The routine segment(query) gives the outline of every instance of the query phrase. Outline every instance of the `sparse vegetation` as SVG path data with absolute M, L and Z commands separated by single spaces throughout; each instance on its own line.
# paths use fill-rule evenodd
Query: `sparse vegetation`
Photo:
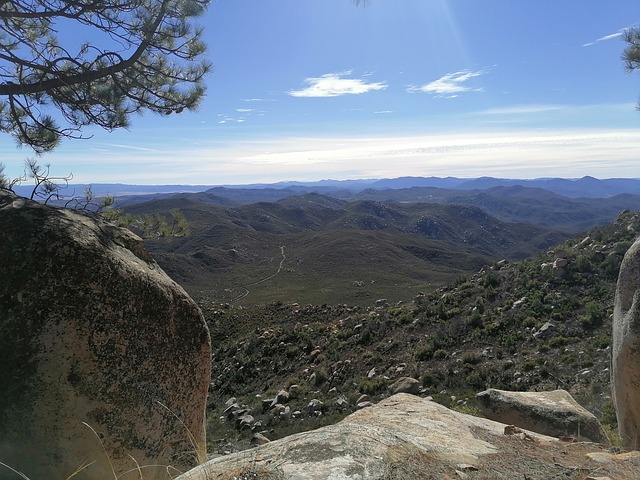
M 303 383 L 315 372 L 316 383 L 305 393 L 289 403 L 291 410 L 303 410 L 311 398 L 319 398 L 324 404 L 323 415 L 346 414 L 354 410 L 356 397 L 364 392 L 376 398 L 387 393 L 387 385 L 403 375 L 420 379 L 423 393 L 448 406 L 474 412 L 473 397 L 479 391 L 489 387 L 512 390 L 533 390 L 566 389 L 613 428 L 609 390 L 609 342 L 615 283 L 610 273 L 612 266 L 618 269 L 624 252 L 620 245 L 629 245 L 640 231 L 640 214 L 624 213 L 614 224 L 596 228 L 589 235 L 570 240 L 534 258 L 485 268 L 452 286 L 417 295 L 414 301 L 386 308 L 340 305 L 292 305 L 281 302 L 247 308 L 223 307 L 200 300 L 211 330 L 214 346 L 214 372 L 210 403 L 211 412 L 219 412 L 228 396 L 248 399 L 256 393 L 284 388 L 291 377 Z M 300 418 L 279 417 L 265 411 L 263 428 L 274 438 L 297 423 L 296 430 L 317 424 L 317 418 L 304 416 Z M 314 360 L 292 361 L 286 356 L 296 348 L 309 352 L 311 348 L 323 351 Z M 549 320 L 555 328 L 548 338 L 534 338 L 534 334 Z M 553 262 L 560 257 L 568 259 L 566 270 L 561 276 L 553 271 Z M 585 276 L 584 264 L 574 260 L 588 253 L 592 270 Z M 337 406 L 336 400 L 342 396 L 350 401 L 347 408 Z M 240 383 L 231 373 L 242 367 L 244 372 Z M 327 377 L 323 383 L 317 383 L 318 374 L 324 370 Z M 217 426 L 217 436 L 234 434 Z M 252 364 L 240 359 L 251 354 Z M 411 323 L 396 321 L 411 316 Z M 263 337 L 260 342 L 248 340 Z

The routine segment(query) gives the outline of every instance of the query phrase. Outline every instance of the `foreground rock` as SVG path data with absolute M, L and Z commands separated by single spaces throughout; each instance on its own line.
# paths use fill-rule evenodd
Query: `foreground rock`
M 489 389 L 478 394 L 476 398 L 485 416 L 490 419 L 507 424 L 512 424 L 518 427 L 553 437 L 571 436 L 577 439 L 607 444 L 608 440 L 607 435 L 596 417 L 577 403 L 569 393 L 564 390 L 559 390 L 544 392 L 517 392 Z
M 446 479 L 469 478 L 500 480 L 565 478 L 585 480 L 585 472 L 597 471 L 599 476 L 622 480 L 640 478 L 640 461 L 623 459 L 607 454 L 603 447 L 589 443 L 565 443 L 553 438 L 514 428 L 492 421 L 454 412 L 436 403 L 408 394 L 399 394 L 388 398 L 374 406 L 357 411 L 338 424 L 276 440 L 251 450 L 215 459 L 180 476 L 177 480 L 204 480 L 242 478 L 285 478 L 291 480 L 314 479 L 366 480 L 387 479 Z
M 613 399 L 616 408 L 620 437 L 627 448 L 640 449 L 640 306 L 638 300 L 640 293 L 640 238 L 633 245 L 627 252 L 623 260 L 619 274 L 615 298 L 612 343 L 611 379 Z
M 167 465 L 173 474 L 195 466 L 205 453 L 204 412 L 210 374 L 210 342 L 207 327 L 197 306 L 178 285 L 171 281 L 146 252 L 140 239 L 126 230 L 68 210 L 50 208 L 0 191 L 0 326 L 0 460 L 33 479 L 65 479 L 84 466 L 73 480 L 140 479 L 136 464 L 142 466 L 145 480 L 167 479 Z M 21 478 L 0 466 L 0 480 Z

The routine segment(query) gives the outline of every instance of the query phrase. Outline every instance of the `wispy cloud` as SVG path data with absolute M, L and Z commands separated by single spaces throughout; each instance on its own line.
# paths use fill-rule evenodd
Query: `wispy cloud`
M 237 107 L 236 112 L 243 113 L 248 113 L 254 111 L 254 109 L 246 108 L 238 108 Z
M 483 87 L 474 87 L 464 84 L 474 78 L 487 74 L 489 72 L 488 68 L 475 71 L 465 70 L 447 74 L 436 80 L 421 86 L 411 86 L 406 89 L 410 93 L 431 93 L 438 97 L 452 98 L 457 97 L 459 93 L 474 92 L 479 92 L 483 91 Z
M 561 110 L 567 107 L 562 105 L 546 104 L 531 104 L 527 105 L 515 105 L 507 107 L 489 109 L 478 112 L 479 114 L 488 115 L 516 115 L 520 114 L 543 113 Z
M 387 88 L 387 84 L 383 82 L 368 83 L 362 79 L 350 78 L 344 78 L 352 74 L 349 70 L 348 72 L 332 73 L 326 74 L 319 77 L 308 78 L 303 81 L 308 87 L 298 90 L 293 90 L 286 93 L 294 97 L 333 97 L 345 95 L 362 94 Z
M 592 46 L 600 42 L 606 41 L 618 38 L 622 36 L 628 27 L 622 29 L 617 32 L 607 35 L 601 37 L 591 42 L 586 43 L 581 46 L 583 47 L 587 47 Z

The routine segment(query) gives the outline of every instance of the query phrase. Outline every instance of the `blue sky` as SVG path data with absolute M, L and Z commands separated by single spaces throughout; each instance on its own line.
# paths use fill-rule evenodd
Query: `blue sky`
M 633 0 L 370 0 L 358 8 L 349 0 L 215 0 L 201 21 L 214 70 L 208 81 L 208 94 L 199 111 L 168 117 L 148 115 L 133 118 L 131 128 L 110 133 L 88 128 L 91 140 L 67 140 L 54 152 L 41 157 L 58 174 L 73 172 L 75 181 L 88 183 L 191 184 L 234 184 L 277 181 L 418 176 L 579 177 L 640 177 L 640 113 L 634 109 L 640 94 L 640 73 L 627 74 L 621 61 L 623 29 L 640 24 L 640 2 Z M 17 149 L 12 138 L 0 136 L 0 154 L 10 176 L 19 174 L 23 158 L 33 155 L 27 148 Z

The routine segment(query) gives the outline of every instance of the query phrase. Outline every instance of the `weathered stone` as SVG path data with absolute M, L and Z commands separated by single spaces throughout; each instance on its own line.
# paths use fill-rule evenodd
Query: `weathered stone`
M 275 399 L 276 398 L 269 398 L 265 399 L 262 399 L 261 402 L 263 413 L 268 411 L 274 405 Z
M 289 480 L 366 480 L 434 478 L 439 480 L 456 478 L 456 469 L 472 478 L 497 480 L 566 478 L 568 472 L 581 479 L 589 473 L 624 480 L 640 478 L 640 465 L 625 459 L 612 458 L 609 464 L 598 463 L 587 457 L 586 453 L 601 452 L 607 454 L 605 447 L 589 443 L 576 443 L 569 448 L 555 439 L 524 430 L 525 438 L 503 435 L 505 425 L 485 419 L 454 412 L 441 405 L 410 395 L 400 394 L 384 400 L 374 406 L 360 410 L 350 415 L 340 423 L 276 440 L 248 451 L 217 458 L 182 475 L 175 480 L 209 480 L 219 478 L 231 478 L 248 465 L 256 471 L 265 472 L 265 478 L 285 478 Z
M 640 295 L 640 238 L 632 246 L 627 252 L 621 264 L 615 297 L 612 341 L 611 364 L 611 380 L 613 401 L 616 407 L 618 425 L 621 438 L 625 446 L 634 450 L 639 448 L 640 444 L 640 304 L 638 300 Z
M 556 331 L 555 325 L 547 321 L 542 327 L 533 334 L 534 338 L 540 340 L 547 339 L 555 335 Z
M 255 418 L 251 415 L 247 413 L 245 413 L 237 418 L 236 423 L 236 428 L 240 430 L 246 429 L 250 429 L 252 428 L 254 423 L 255 423 Z
M 295 384 L 289 386 L 287 390 L 288 390 L 289 398 L 292 399 L 298 398 L 300 394 L 301 390 L 299 385 Z
M 280 390 L 276 396 L 273 400 L 271 405 L 272 409 L 276 404 L 283 404 L 288 403 L 289 399 L 289 395 L 288 391 L 284 390 Z
M 306 408 L 307 411 L 309 415 L 315 415 L 322 411 L 323 407 L 323 402 L 317 399 L 312 399 L 308 404 Z
M 414 378 L 408 377 L 402 377 L 389 386 L 389 391 L 391 395 L 399 393 L 406 393 L 416 395 L 419 393 L 420 387 L 420 382 Z
M 136 235 L 93 217 L 64 209 L 52 208 L 0 191 L 0 318 L 2 332 L 0 346 L 0 460 L 34 479 L 67 478 L 83 465 L 89 465 L 72 478 L 76 480 L 115 478 L 113 473 L 123 480 L 140 478 L 135 466 L 160 465 L 144 469 L 146 479 L 166 479 L 166 465 L 184 471 L 205 457 L 204 412 L 210 377 L 210 338 L 200 310 L 187 294 L 160 269 Z
M 597 418 L 581 406 L 564 390 L 557 390 L 545 392 L 515 392 L 493 389 L 489 389 L 476 395 L 478 403 L 486 417 L 492 420 L 526 429 L 546 435 L 556 437 L 570 435 L 580 439 L 606 444 L 610 442 Z

